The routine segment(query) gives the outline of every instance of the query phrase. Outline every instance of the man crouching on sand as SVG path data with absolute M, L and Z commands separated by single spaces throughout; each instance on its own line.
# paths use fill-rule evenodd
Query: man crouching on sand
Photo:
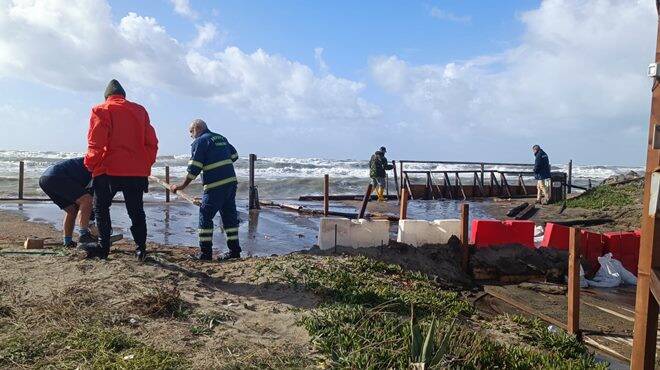
M 198 233 L 201 252 L 192 258 L 208 261 L 212 260 L 213 218 L 219 211 L 226 235 L 227 244 L 229 251 L 221 255 L 217 260 L 222 261 L 240 258 L 241 250 L 238 237 L 239 224 L 235 201 L 237 186 L 237 181 L 233 163 L 239 158 L 236 149 L 221 135 L 211 132 L 204 121 L 196 118 L 191 124 L 189 130 L 193 142 L 191 146 L 192 156 L 187 169 L 188 174 L 184 182 L 179 185 L 171 185 L 170 190 L 175 193 L 186 188 L 201 172 L 204 192 L 199 212 L 199 225 Z
M 73 249 L 76 245 L 72 238 L 76 218 L 79 214 L 79 244 L 96 243 L 96 237 L 92 236 L 89 229 L 90 218 L 92 214 L 92 197 L 88 188 L 92 176 L 85 166 L 82 157 L 61 161 L 47 168 L 39 179 L 39 185 L 46 195 L 61 209 L 65 212 L 63 227 L 63 246 Z
M 126 93 L 117 80 L 111 80 L 105 91 L 105 102 L 92 108 L 88 137 L 88 149 L 84 161 L 85 165 L 93 174 L 92 186 L 94 193 L 94 209 L 99 231 L 99 245 L 87 250 L 87 257 L 106 259 L 109 255 L 111 230 L 110 207 L 117 192 L 122 191 L 126 209 L 132 224 L 130 230 L 136 246 L 136 257 L 142 262 L 146 257 L 146 243 L 147 229 L 143 203 L 143 193 L 148 192 L 148 177 L 157 155 L 158 143 L 155 131 L 150 122 L 147 111 L 141 105 L 125 100 Z

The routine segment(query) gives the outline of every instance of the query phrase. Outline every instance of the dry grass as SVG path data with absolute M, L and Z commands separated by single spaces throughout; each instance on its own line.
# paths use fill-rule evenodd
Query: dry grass
M 170 318 L 185 319 L 190 315 L 191 309 L 190 304 L 181 299 L 178 287 L 174 286 L 159 286 L 143 295 L 143 296 L 132 301 L 132 306 L 134 306 L 140 314 L 155 318 Z

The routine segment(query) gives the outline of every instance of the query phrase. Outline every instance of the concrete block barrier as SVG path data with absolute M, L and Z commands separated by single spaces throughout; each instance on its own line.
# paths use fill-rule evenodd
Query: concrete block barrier
M 427 244 L 446 244 L 452 235 L 460 237 L 460 220 L 456 219 L 438 220 L 433 221 L 419 220 L 411 220 L 408 219 L 399 221 L 397 241 L 403 243 L 417 247 Z
M 321 219 L 318 240 L 320 249 L 332 249 L 336 245 L 357 248 L 380 246 L 389 242 L 389 220 L 365 220 L 367 219 L 352 220 L 345 218 L 325 217 Z

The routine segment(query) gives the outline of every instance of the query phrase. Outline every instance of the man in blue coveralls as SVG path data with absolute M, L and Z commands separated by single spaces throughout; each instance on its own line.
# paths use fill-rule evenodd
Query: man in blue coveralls
M 239 244 L 238 229 L 239 224 L 235 201 L 237 186 L 237 181 L 233 163 L 239 158 L 236 149 L 221 135 L 211 132 L 204 121 L 200 119 L 196 119 L 191 123 L 189 131 L 194 141 L 191 146 L 192 156 L 187 169 L 188 174 L 184 182 L 179 185 L 171 185 L 170 190 L 175 193 L 179 190 L 184 190 L 201 172 L 204 192 L 199 212 L 199 227 L 198 231 L 201 253 L 195 256 L 195 259 L 208 261 L 212 259 L 213 219 L 216 213 L 220 213 L 226 236 L 227 244 L 229 251 L 221 255 L 217 260 L 222 261 L 240 258 L 241 249 Z

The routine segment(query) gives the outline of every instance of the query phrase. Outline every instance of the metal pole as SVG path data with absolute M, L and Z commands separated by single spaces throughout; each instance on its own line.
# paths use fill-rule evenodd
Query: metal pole
M 255 161 L 257 160 L 257 156 L 254 154 L 249 154 L 249 209 L 259 209 L 258 205 L 256 201 L 255 180 L 254 181 L 255 169 Z
M 18 192 L 18 196 L 19 200 L 24 198 L 24 161 L 20 161 L 19 164 L 19 175 Z
M 572 189 L 571 184 L 572 186 L 572 159 L 570 159 L 568 165 L 568 181 L 567 193 L 571 194 Z
M 169 166 L 165 166 L 165 182 L 168 184 L 170 184 L 170 170 Z M 170 191 L 171 190 L 167 189 L 165 191 L 166 202 L 170 202 Z
M 371 197 L 372 189 L 372 184 L 370 183 L 367 187 L 363 200 L 360 211 L 358 217 L 360 219 L 364 218 L 366 211 L 367 207 L 367 203 L 368 203 Z
M 579 260 L 580 250 L 580 228 L 570 228 L 569 247 L 568 276 L 568 322 L 567 324 L 568 332 L 575 335 L 579 335 L 579 318 L 580 272 L 580 264 Z
M 660 90 L 655 86 L 660 82 L 655 78 L 652 93 L 652 100 L 649 127 L 649 137 L 647 143 L 647 156 L 642 213 L 642 228 L 638 266 L 638 280 L 636 296 L 633 347 L 631 358 L 631 369 L 637 370 L 646 369 L 653 369 L 655 365 L 656 346 L 658 323 L 658 297 L 651 292 L 653 281 L 657 282 L 657 276 L 656 269 L 660 267 L 660 225 L 655 216 L 650 213 L 651 194 L 660 191 L 652 188 L 652 176 L 660 164 L 660 134 L 658 130 L 660 126 Z M 655 62 L 660 64 L 660 18 L 657 31 Z M 656 0 L 656 9 L 660 8 L 659 0 Z
M 461 213 L 460 217 L 461 227 L 461 246 L 462 254 L 461 265 L 464 272 L 467 273 L 469 269 L 469 238 L 468 234 L 469 220 L 469 204 L 463 203 L 461 206 Z
M 324 178 L 324 216 L 326 217 L 328 216 L 329 208 L 329 175 L 325 173 Z

